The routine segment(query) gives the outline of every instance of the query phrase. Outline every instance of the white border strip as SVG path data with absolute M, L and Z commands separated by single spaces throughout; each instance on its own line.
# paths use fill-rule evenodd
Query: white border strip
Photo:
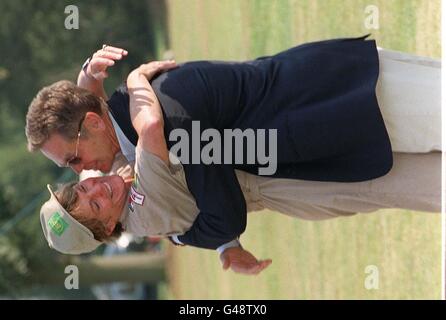
M 446 100 L 445 98 L 446 92 L 445 88 L 446 80 L 446 73 L 444 69 L 444 64 L 446 60 L 446 36 L 446 22 L 444 16 L 446 13 L 446 1 L 442 0 L 441 21 L 441 36 L 442 46 L 441 44 L 442 52 L 442 73 L 441 77 L 442 87 L 441 93 L 442 107 L 442 115 L 441 113 L 442 121 L 442 176 L 441 174 L 442 183 L 441 208 L 442 206 L 441 222 L 442 233 L 441 272 L 441 284 L 442 300 L 446 300 L 446 295 L 445 291 L 446 287 L 445 277 L 446 265 L 446 256 L 445 252 L 446 248 L 446 225 L 445 202 L 445 187 L 444 183 L 446 174 L 445 173 L 445 152 L 444 152 L 446 144 L 445 143 L 445 137 L 446 129 L 445 131 L 446 120 L 445 111 L 444 113 Z

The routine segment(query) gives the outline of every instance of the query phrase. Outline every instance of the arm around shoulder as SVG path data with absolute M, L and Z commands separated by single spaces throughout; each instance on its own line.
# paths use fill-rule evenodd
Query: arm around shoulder
M 157 156 L 167 164 L 168 164 L 169 160 L 169 156 L 166 141 L 164 135 L 164 128 L 163 121 L 159 119 L 150 119 L 142 125 L 139 132 L 137 131 L 139 135 L 139 143 L 144 150 L 148 152 L 152 153 Z
M 139 143 L 145 150 L 154 154 L 167 163 L 168 161 L 168 153 L 167 146 L 164 135 L 164 123 L 161 108 L 158 100 L 153 90 L 144 74 L 137 68 L 128 75 L 127 82 L 130 104 L 130 112 L 132 123 L 139 137 Z

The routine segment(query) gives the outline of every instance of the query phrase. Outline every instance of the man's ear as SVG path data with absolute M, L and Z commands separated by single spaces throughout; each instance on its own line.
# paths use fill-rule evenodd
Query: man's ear
M 84 124 L 83 124 L 87 129 L 88 131 L 92 131 L 103 130 L 106 128 L 105 123 L 101 116 L 98 114 L 94 112 L 87 112 L 85 115 Z

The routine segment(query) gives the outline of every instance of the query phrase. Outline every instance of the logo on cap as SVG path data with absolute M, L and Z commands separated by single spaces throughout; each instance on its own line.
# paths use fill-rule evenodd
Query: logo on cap
M 49 226 L 56 235 L 61 236 L 69 225 L 60 215 L 59 212 L 55 212 L 51 217 L 48 222 L 48 224 Z

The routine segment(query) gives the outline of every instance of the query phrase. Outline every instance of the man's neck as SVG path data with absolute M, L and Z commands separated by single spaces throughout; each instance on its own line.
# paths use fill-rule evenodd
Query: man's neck
M 116 156 L 117 153 L 121 151 L 121 148 L 119 143 L 117 137 L 115 130 L 109 115 L 108 112 L 104 112 L 103 117 L 103 119 L 105 123 L 107 129 L 106 132 L 107 137 L 110 142 L 113 153 Z

